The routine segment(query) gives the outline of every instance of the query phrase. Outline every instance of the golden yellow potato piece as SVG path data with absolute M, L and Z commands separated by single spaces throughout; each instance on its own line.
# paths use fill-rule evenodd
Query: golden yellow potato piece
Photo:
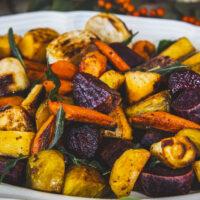
M 61 192 L 63 184 L 64 178 L 65 168 L 65 164 L 63 155 L 58 151 L 54 150 L 44 150 L 46 151 L 41 151 L 38 153 L 32 156 L 28 159 L 27 168 L 27 186 L 33 189 L 42 190 L 40 191 L 57 192 Z
M 200 160 L 196 161 L 192 164 L 192 166 L 194 171 L 196 175 L 198 182 L 200 182 Z
M 197 52 L 197 53 L 183 61 L 182 64 L 187 65 L 195 65 L 199 63 L 200 63 L 200 52 Z

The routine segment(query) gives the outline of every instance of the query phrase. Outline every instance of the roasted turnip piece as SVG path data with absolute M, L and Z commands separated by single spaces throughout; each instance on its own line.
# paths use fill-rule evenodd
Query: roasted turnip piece
M 106 163 L 109 167 L 112 167 L 115 161 L 119 158 L 121 154 L 123 154 L 126 150 L 131 149 L 134 147 L 133 143 L 131 141 L 122 139 L 113 139 L 113 141 L 106 145 L 105 146 L 101 152 L 100 155 L 101 157 Z
M 185 194 L 189 192 L 191 188 L 191 184 L 193 183 L 194 177 L 194 173 L 191 167 L 187 168 L 179 169 L 176 170 L 163 167 L 159 166 L 156 166 L 156 167 L 143 171 L 140 177 L 141 179 L 143 189 L 148 196 L 155 197 L 164 196 L 177 195 L 181 195 Z
M 115 42 L 116 43 L 111 43 L 110 46 L 128 65 L 132 68 L 137 66 L 145 62 L 145 59 L 136 53 L 125 45 L 121 43 Z
M 11 184 L 17 185 L 15 184 L 20 184 L 22 180 L 22 175 L 24 168 L 25 163 L 21 161 L 19 161 L 14 168 L 10 169 L 6 175 L 3 181 L 4 182 Z M 7 160 L 6 158 L 2 157 L 0 157 L 0 177 L 3 174 Z
M 184 91 L 172 102 L 171 106 L 173 110 L 175 113 L 176 114 L 191 121 L 195 122 L 199 124 L 200 122 L 200 88 L 195 88 L 197 89 L 188 89 Z
M 103 113 L 109 113 L 113 111 L 120 103 L 121 99 L 120 95 L 117 91 L 110 88 L 104 83 L 95 77 L 89 74 L 85 73 L 78 73 L 75 77 L 73 81 L 74 88 L 73 93 L 74 100 L 75 104 L 76 105 L 96 110 Z
M 99 146 L 100 132 L 99 128 L 94 127 L 96 126 L 78 123 L 72 123 L 67 129 L 65 133 L 66 133 L 65 146 L 67 150 L 68 150 L 77 156 L 77 157 L 89 159 L 94 157 Z
M 168 82 L 168 86 L 172 94 L 173 95 L 177 94 L 182 91 L 186 89 L 189 89 L 200 88 L 200 75 L 191 70 L 187 70 L 183 69 L 185 70 L 180 70 L 175 72 L 170 75 Z

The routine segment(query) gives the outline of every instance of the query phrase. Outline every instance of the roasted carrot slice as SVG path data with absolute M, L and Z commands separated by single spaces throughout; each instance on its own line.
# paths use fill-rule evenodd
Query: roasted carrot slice
M 58 92 L 60 95 L 64 95 L 71 92 L 73 90 L 72 86 L 72 82 L 64 80 L 60 80 L 61 84 L 61 85 Z M 55 86 L 52 81 L 45 81 L 44 80 L 43 85 L 48 93 L 52 90 Z
M 19 105 L 23 102 L 24 98 L 19 96 L 11 96 L 9 97 L 0 97 L 0 108 L 1 108 L 8 105 Z
M 31 83 L 32 83 L 39 79 L 43 76 L 44 76 L 46 75 L 42 72 L 37 71 L 33 70 L 30 70 L 28 69 L 27 75 Z
M 118 70 L 123 71 L 125 71 L 130 70 L 130 66 L 128 66 L 126 62 L 109 46 L 105 43 L 98 40 L 95 40 L 94 43 L 102 53 L 108 57 L 108 58 Z
M 48 119 L 41 127 L 37 133 L 33 141 L 31 148 L 31 155 L 33 155 L 39 152 L 40 151 L 44 150 L 49 146 L 53 139 L 54 135 L 55 123 L 56 117 L 53 115 L 51 115 Z
M 94 110 L 82 107 L 66 104 L 63 103 L 53 102 L 49 100 L 48 103 L 49 110 L 55 115 L 56 115 L 60 107 L 61 104 L 65 113 L 65 119 L 67 120 L 71 120 L 88 123 L 93 123 L 101 126 L 110 127 L 115 127 L 116 125 L 114 119 L 107 115 L 101 113 Z
M 75 75 L 76 74 L 78 70 L 76 66 L 73 64 L 69 62 L 62 60 L 63 61 L 58 61 L 51 65 L 51 68 L 53 72 L 57 74 L 59 78 L 68 80 L 72 80 Z
M 162 130 L 169 132 L 177 132 L 185 128 L 195 128 L 200 129 L 200 125 L 197 124 L 193 122 L 177 116 L 170 114 L 170 113 L 158 111 L 159 112 L 150 112 L 135 116 L 129 118 L 129 122 L 134 124 L 139 125 L 150 127 Z
M 41 72 L 45 72 L 44 71 L 46 67 L 46 65 L 44 64 L 42 64 L 38 62 L 28 60 L 24 59 L 24 62 L 27 68 L 28 69 L 37 71 Z

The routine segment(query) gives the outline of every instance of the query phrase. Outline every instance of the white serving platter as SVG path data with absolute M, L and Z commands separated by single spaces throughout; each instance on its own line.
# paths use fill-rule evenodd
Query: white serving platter
M 50 11 L 43 11 L 41 12 L 36 12 L 13 15 L 4 16 L 0 17 L 0 35 L 7 33 L 9 27 L 12 27 L 15 33 L 23 35 L 27 31 L 34 28 L 43 27 L 49 27 L 54 29 L 61 33 L 73 30 L 79 30 L 84 29 L 85 24 L 90 17 L 94 16 L 98 12 L 88 11 L 58 12 Z M 200 50 L 200 29 L 199 27 L 182 22 L 171 20 L 162 19 L 140 18 L 130 16 L 118 15 L 126 24 L 130 30 L 134 32 L 139 31 L 139 34 L 132 40 L 134 41 L 147 39 L 157 45 L 160 39 L 169 39 L 174 40 L 184 36 L 189 38 L 198 50 Z M 8 184 L 0 184 L 0 199 L 4 199 L 9 198 L 9 199 L 34 200 L 85 200 L 89 198 L 72 197 L 56 194 L 47 193 L 10 185 Z M 161 198 L 152 198 L 157 200 L 200 200 L 200 192 L 192 192 L 187 195 Z M 151 198 L 136 192 L 134 192 L 130 195 L 143 199 L 151 199 Z

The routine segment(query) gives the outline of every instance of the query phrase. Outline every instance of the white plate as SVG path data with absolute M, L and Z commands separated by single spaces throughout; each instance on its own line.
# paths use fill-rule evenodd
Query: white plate
M 87 11 L 63 12 L 58 12 L 45 11 L 41 12 L 36 12 L 14 15 L 0 17 L 0 35 L 7 33 L 9 27 L 13 27 L 15 33 L 20 34 L 24 34 L 28 30 L 33 28 L 44 27 L 50 27 L 56 30 L 61 33 L 73 30 L 84 29 L 85 24 L 89 18 L 98 13 L 97 12 Z M 135 40 L 146 39 L 151 41 L 156 44 L 162 39 L 170 39 L 174 40 L 184 36 L 189 38 L 196 47 L 196 48 L 200 50 L 200 28 L 196 26 L 181 22 L 170 20 L 165 20 L 145 18 L 139 18 L 120 15 L 119 16 L 133 32 L 139 31 L 139 34 L 133 39 Z M 83 200 L 88 198 L 70 197 L 62 195 L 54 194 L 31 190 L 26 188 L 19 187 L 6 184 L 0 184 L 0 197 L 9 198 L 28 200 L 74 200 L 76 199 Z M 159 198 L 153 198 L 159 200 L 200 200 L 200 193 L 192 193 L 187 195 L 173 197 Z M 151 199 L 140 193 L 133 192 L 132 195 L 143 199 Z

